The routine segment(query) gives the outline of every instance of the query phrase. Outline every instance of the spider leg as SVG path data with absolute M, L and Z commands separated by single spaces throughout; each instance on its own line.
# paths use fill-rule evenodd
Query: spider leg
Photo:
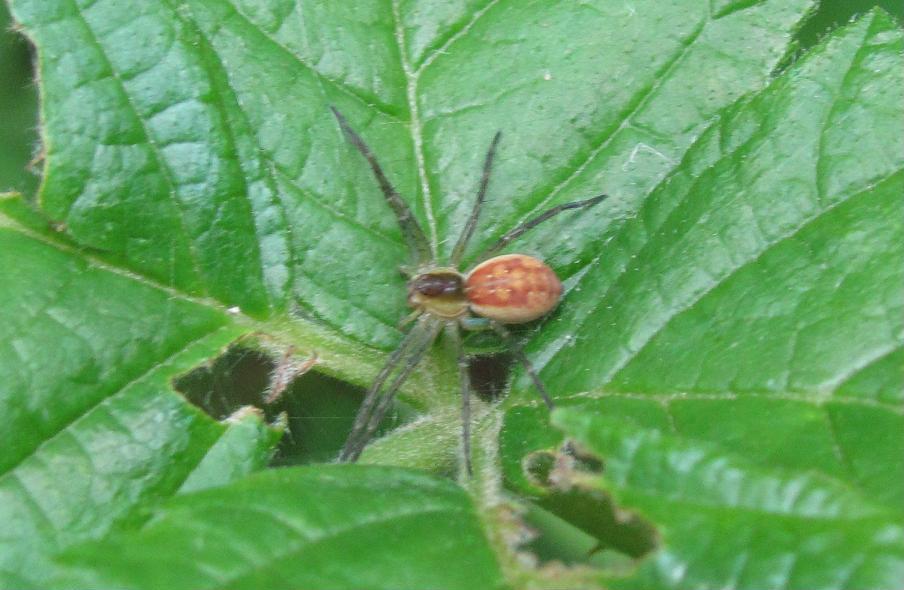
M 407 337 L 387 362 L 368 392 L 356 418 L 353 428 L 339 456 L 341 462 L 352 462 L 357 460 L 367 443 L 375 432 L 389 408 L 396 394 L 434 341 L 442 324 L 430 316 L 422 316 L 417 325 L 409 333 L 410 341 Z M 384 391 L 383 385 L 398 366 L 402 367 Z
M 382 191 L 387 202 L 394 212 L 413 258 L 418 265 L 431 261 L 432 255 L 430 244 L 408 205 L 389 181 L 372 151 L 360 136 L 352 128 L 345 117 L 335 107 L 329 106 L 336 118 L 345 136 L 366 159 Z
M 410 323 L 416 320 L 424 313 L 422 309 L 416 309 L 409 314 L 402 318 L 399 322 L 397 328 L 402 329 Z
M 567 203 L 556 206 L 548 210 L 534 218 L 521 224 L 505 234 L 494 244 L 483 253 L 479 260 L 483 260 L 489 258 L 508 244 L 528 231 L 534 228 L 543 222 L 566 210 L 590 207 L 599 203 L 608 197 L 608 195 L 599 195 L 599 196 L 584 200 Z
M 423 323 L 419 322 L 403 338 L 400 344 L 391 354 L 377 375 L 366 393 L 355 419 L 353 426 L 338 460 L 343 461 L 347 459 L 346 455 L 349 448 L 361 434 L 366 427 L 369 417 L 375 406 L 381 388 L 393 370 L 403 358 L 405 354 L 423 333 Z
M 554 409 L 554 404 L 546 388 L 532 364 L 526 356 L 518 343 L 508 330 L 497 322 L 491 320 L 490 324 L 492 328 L 506 343 L 510 348 L 514 355 L 522 365 L 536 387 L 549 410 Z
M 450 266 L 457 267 L 460 262 L 466 247 L 475 229 L 483 202 L 484 202 L 496 149 L 501 137 L 501 131 L 497 131 L 491 142 L 485 158 L 482 176 L 477 196 L 472 211 L 452 252 L 450 260 Z
M 458 324 L 450 321 L 446 326 L 446 331 L 454 346 L 456 352 L 461 394 L 462 450 L 465 469 L 468 476 L 473 474 L 472 469 L 470 447 L 470 396 L 471 388 L 468 361 L 462 342 Z
M 426 321 L 428 322 L 425 332 L 426 337 L 415 347 L 411 354 L 406 360 L 401 370 L 382 397 L 371 417 L 363 434 L 362 440 L 358 454 L 363 450 L 366 442 L 372 438 L 384 416 L 389 409 L 395 395 L 419 363 L 438 335 L 442 326 L 441 322 L 428 317 Z

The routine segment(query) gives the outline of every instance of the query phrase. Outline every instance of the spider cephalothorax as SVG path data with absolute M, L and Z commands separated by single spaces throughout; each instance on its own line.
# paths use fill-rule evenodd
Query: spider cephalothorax
M 425 235 L 409 207 L 390 183 L 369 147 L 334 107 L 333 112 L 346 136 L 367 160 L 389 205 L 395 213 L 414 262 L 421 270 L 408 280 L 408 303 L 414 309 L 409 319 L 416 321 L 381 370 L 367 393 L 339 458 L 343 461 L 355 461 L 375 431 L 392 402 L 394 396 L 443 328 L 456 347 L 462 398 L 462 442 L 463 460 L 467 473 L 471 472 L 469 447 L 470 391 L 467 358 L 462 348 L 460 328 L 473 329 L 477 326 L 492 329 L 505 340 L 530 377 L 549 409 L 554 405 L 535 370 L 503 325 L 529 322 L 550 312 L 557 304 L 562 294 L 562 286 L 552 269 L 539 259 L 521 254 L 494 255 L 516 238 L 562 211 L 592 206 L 603 200 L 605 195 L 557 206 L 518 226 L 504 235 L 479 258 L 481 262 L 463 272 L 457 268 L 476 225 L 485 198 L 494 156 L 501 134 L 496 132 L 484 161 L 483 173 L 473 210 L 451 254 L 448 267 L 436 264 Z
M 447 268 L 435 268 L 419 274 L 408 282 L 408 303 L 416 312 L 429 313 L 445 319 L 454 319 L 463 316 L 468 310 L 468 302 L 465 292 L 465 277 L 455 269 Z

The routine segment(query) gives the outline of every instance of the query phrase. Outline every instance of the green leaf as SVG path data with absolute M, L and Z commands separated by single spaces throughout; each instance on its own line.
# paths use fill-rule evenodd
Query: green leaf
M 0 297 L 0 390 L 5 410 L 0 432 L 4 452 L 0 456 L 0 519 L 4 524 L 0 548 L 0 586 L 20 588 L 40 587 L 49 572 L 47 555 L 76 541 L 104 536 L 117 521 L 133 518 L 139 505 L 158 496 L 174 493 L 217 442 L 224 429 L 169 391 L 169 378 L 223 348 L 237 334 L 222 314 L 140 281 L 60 244 L 52 238 L 4 220 L 0 224 L 0 266 L 6 270 Z
M 798 588 L 874 589 L 895 587 L 904 575 L 904 534 L 900 501 L 892 506 L 884 506 L 869 494 L 850 487 L 843 475 L 831 478 L 818 470 L 788 469 L 778 462 L 751 461 L 732 451 L 731 447 L 695 439 L 689 428 L 651 428 L 601 415 L 594 415 L 577 407 L 556 411 L 552 420 L 589 450 L 605 458 L 604 476 L 577 476 L 583 484 L 611 492 L 618 502 L 657 524 L 662 546 L 631 578 L 613 581 L 614 588 L 694 588 L 724 586 L 753 589 Z M 895 456 L 882 449 L 873 449 L 885 465 L 899 457 L 904 448 L 898 443 Z M 820 434 L 831 436 L 831 428 L 824 422 Z M 899 414 L 895 425 L 899 433 L 903 422 Z
M 226 420 L 227 429 L 216 443 L 208 450 L 207 454 L 181 486 L 179 494 L 224 485 L 245 475 L 266 467 L 272 457 L 274 448 L 279 441 L 282 434 L 282 429 L 269 426 L 264 422 L 262 412 L 253 407 L 244 407 Z
M 123 534 L 70 550 L 61 557 L 68 570 L 58 584 L 66 588 L 164 588 L 178 589 L 291 587 L 296 588 L 426 588 L 447 589 L 496 588 L 502 586 L 501 574 L 468 495 L 455 484 L 418 473 L 389 468 L 354 466 L 325 466 L 271 470 L 225 487 L 177 497 L 158 510 L 149 524 L 139 532 Z
M 603 387 L 625 392 L 772 393 L 830 396 L 840 383 L 900 348 L 904 334 L 901 251 L 901 192 L 904 140 L 898 130 L 904 83 L 901 78 L 901 34 L 891 21 L 876 12 L 834 36 L 761 93 L 728 109 L 688 152 L 679 168 L 652 192 L 637 215 L 626 221 L 598 261 L 588 267 L 571 288 L 598 294 L 567 305 L 557 322 L 545 329 L 534 348 L 544 367 L 543 374 L 560 395 Z M 579 372 L 568 368 L 573 358 L 594 358 Z
M 563 398 L 554 422 L 603 461 L 603 476 L 556 474 L 562 480 L 612 494 L 616 503 L 656 527 L 660 545 L 632 575 L 609 583 L 624 588 L 894 588 L 904 575 L 904 465 L 904 371 L 904 257 L 899 246 L 904 240 L 904 142 L 899 132 L 904 92 L 901 31 L 881 13 L 874 13 L 838 32 L 762 92 L 729 108 L 687 153 L 680 167 L 649 195 L 635 219 L 628 220 L 598 265 L 590 267 L 574 286 L 602 295 L 570 306 L 561 323 L 551 325 L 537 340 L 546 381 Z M 562 492 L 527 477 L 523 462 L 538 452 L 555 453 L 563 438 L 546 432 L 542 411 L 514 406 L 507 415 L 501 435 L 503 465 L 509 485 L 549 507 Z M 575 526 L 599 536 L 603 544 L 619 544 L 624 531 L 571 517 Z M 597 521 L 606 515 L 597 501 Z
M 398 586 L 589 585 L 599 572 L 532 567 L 512 550 L 520 538 L 509 502 L 546 493 L 531 481 L 516 483 L 523 456 L 560 438 L 538 415 L 536 440 L 520 441 L 514 428 L 496 456 L 497 408 L 475 410 L 475 478 L 463 490 L 400 470 L 288 470 L 228 483 L 262 466 L 275 433 L 254 417 L 231 429 L 213 422 L 173 392 L 173 381 L 251 332 L 319 357 L 318 372 L 359 385 L 367 383 L 400 336 L 397 323 L 406 312 L 404 284 L 397 267 L 408 259 L 399 230 L 363 159 L 344 139 L 327 107 L 338 106 L 370 144 L 424 227 L 439 260 L 449 253 L 471 205 L 486 147 L 497 129 L 504 131 L 485 213 L 466 260 L 511 228 L 549 206 L 606 192 L 611 199 L 587 213 L 562 216 L 519 240 L 518 249 L 547 259 L 570 287 L 559 311 L 529 336 L 528 352 L 557 396 L 604 391 L 639 403 L 688 394 L 685 427 L 689 440 L 719 445 L 765 472 L 815 469 L 849 486 L 884 518 L 902 495 L 888 464 L 900 415 L 901 305 L 894 245 L 899 242 L 900 138 L 897 130 L 901 35 L 879 13 L 863 18 L 773 82 L 770 75 L 790 52 L 789 40 L 813 4 L 810 0 L 543 3 L 377 1 L 320 3 L 289 0 L 196 0 L 151 2 L 10 0 L 11 12 L 37 46 L 46 165 L 35 211 L 14 200 L 2 202 L 0 301 L 0 401 L 3 405 L 0 520 L 12 523 L 0 540 L 0 585 L 22 587 L 118 585 L 159 587 L 170 566 L 153 558 L 152 545 L 213 585 L 249 563 L 223 558 L 227 549 L 261 560 L 268 587 L 291 586 L 282 573 L 368 586 L 369 557 L 331 562 L 318 546 L 284 565 L 281 530 L 243 516 L 268 497 L 286 513 L 321 519 L 309 531 L 324 533 L 389 510 L 394 493 L 420 507 L 447 498 L 466 519 L 416 518 L 413 526 L 393 519 L 375 535 L 359 527 L 324 544 L 378 551 L 380 582 Z M 402 392 L 423 417 L 368 450 L 365 458 L 452 473 L 457 437 L 455 370 L 437 353 Z M 597 521 L 588 533 L 632 557 L 646 550 L 635 531 Z M 707 431 L 724 401 L 733 413 L 753 393 L 753 418 Z M 561 525 L 574 512 L 561 505 L 545 521 Z M 728 584 L 721 561 L 707 578 L 717 587 Z M 473 549 L 475 561 L 440 560 L 439 546 L 455 557 Z M 500 464 L 517 499 L 497 488 Z M 184 526 L 212 539 L 205 554 Z M 54 557 L 77 567 L 58 579 Z M 785 410 L 782 432 L 775 433 L 773 413 Z M 511 404 L 529 394 L 519 380 Z M 202 554 L 211 557 L 212 569 L 197 571 Z M 786 454 L 777 439 L 799 445 Z
M 67 2 L 53 4 L 15 0 L 12 9 L 39 47 L 47 157 L 41 207 L 79 243 L 104 250 L 128 268 L 192 295 L 207 295 L 261 317 L 297 309 L 366 344 L 388 347 L 398 340 L 397 322 L 404 312 L 404 289 L 396 268 L 407 259 L 396 225 L 361 157 L 345 142 L 326 106 L 338 106 L 374 148 L 397 187 L 412 202 L 438 253 L 447 253 L 471 203 L 484 150 L 497 128 L 505 132 L 479 242 L 483 246 L 531 213 L 550 204 L 607 191 L 618 197 L 612 211 L 595 212 L 563 243 L 540 247 L 573 218 L 521 244 L 524 248 L 557 253 L 552 260 L 559 269 L 589 256 L 602 237 L 590 229 L 633 209 L 643 192 L 665 174 L 714 112 L 762 83 L 782 52 L 790 29 L 810 4 L 805 0 L 763 2 L 753 6 L 723 5 L 711 14 L 706 5 L 688 0 L 669 6 L 599 2 L 576 6 L 549 4 L 429 5 L 376 2 L 319 4 L 287 2 L 196 0 L 181 3 Z M 756 35 L 752 47 L 734 47 L 731 40 Z

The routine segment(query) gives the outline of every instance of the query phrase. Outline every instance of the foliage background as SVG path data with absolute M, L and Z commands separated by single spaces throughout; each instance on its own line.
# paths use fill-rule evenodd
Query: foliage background
M 861 519 L 847 531 L 848 540 L 819 536 L 821 546 L 804 548 L 827 560 L 827 556 L 876 555 L 859 549 L 881 541 L 876 527 L 888 521 L 881 507 L 864 504 L 852 494 L 821 481 L 783 480 L 769 471 L 759 473 L 760 464 L 733 464 L 714 448 L 670 439 L 658 430 L 662 417 L 655 406 L 645 406 L 643 400 L 616 400 L 615 407 L 605 401 L 574 399 L 565 404 L 571 406 L 554 419 L 556 423 L 589 450 L 607 458 L 608 482 L 594 477 L 592 468 L 578 477 L 581 493 L 549 494 L 542 489 L 549 478 L 557 477 L 554 457 L 545 453 L 559 442 L 556 438 L 531 441 L 529 433 L 541 432 L 547 416 L 533 407 L 514 407 L 507 415 L 503 449 L 518 449 L 508 456 L 531 456 L 529 470 L 536 478 L 525 477 L 522 464 L 503 464 L 510 489 L 534 499 L 525 518 L 543 534 L 530 546 L 540 558 L 596 566 L 625 588 L 634 584 L 679 588 L 682 582 L 667 579 L 676 562 L 701 567 L 693 552 L 709 556 L 720 547 L 679 546 L 663 553 L 637 578 L 620 581 L 617 573 L 631 563 L 623 557 L 643 554 L 653 546 L 643 518 L 620 522 L 617 508 L 604 509 L 607 494 L 643 513 L 674 538 L 687 538 L 704 529 L 716 539 L 743 532 L 751 536 L 739 539 L 740 547 L 726 543 L 713 571 L 696 572 L 704 579 L 724 580 L 731 572 L 717 571 L 719 566 L 731 563 L 731 554 L 749 548 L 755 559 L 762 559 L 764 569 L 777 567 L 769 559 L 781 560 L 781 556 L 768 553 L 775 539 L 756 537 L 747 515 L 729 510 L 714 497 L 715 511 L 726 511 L 728 516 L 708 519 L 695 510 L 687 511 L 681 489 L 668 488 L 677 481 L 687 482 L 686 473 L 670 473 L 668 464 L 639 465 L 634 459 L 648 455 L 654 462 L 664 448 L 678 457 L 713 457 L 713 469 L 725 469 L 756 480 L 757 491 L 765 495 L 784 486 L 801 485 L 813 498 L 827 496 L 832 502 L 808 501 L 803 508 L 830 522 L 841 512 Z M 315 473 L 279 482 L 280 474 L 266 474 L 228 489 L 227 495 L 201 494 L 177 501 L 158 514 L 154 523 L 126 541 L 121 563 L 112 563 L 107 571 L 95 572 L 90 565 L 111 552 L 110 545 L 84 545 L 71 550 L 64 558 L 74 567 L 63 575 L 63 585 L 126 579 L 136 563 L 142 564 L 149 555 L 168 555 L 170 563 L 177 563 L 182 548 L 171 540 L 216 528 L 209 538 L 223 541 L 210 543 L 218 552 L 253 522 L 263 526 L 254 532 L 260 538 L 279 539 L 278 526 L 292 518 L 298 504 L 321 502 L 304 494 L 313 488 L 337 497 L 333 509 L 341 511 L 343 506 L 394 485 L 412 492 L 406 496 L 400 492 L 398 505 L 361 506 L 362 514 L 390 513 L 416 515 L 409 530 L 392 528 L 400 538 L 438 538 L 480 539 L 480 527 L 491 521 L 497 528 L 496 534 L 517 535 L 516 527 L 506 531 L 503 517 L 479 515 L 452 487 L 414 475 L 400 482 L 395 472 L 353 469 L 342 477 L 355 492 L 343 503 L 343 488 L 328 476 Z M 6 33 L 0 59 L 0 134 L 0 187 L 16 189 L 30 196 L 36 187 L 35 176 L 24 170 L 37 145 L 35 90 L 30 81 L 30 57 L 27 45 L 17 36 Z M 327 459 L 341 440 L 340 434 L 354 410 L 358 389 L 338 379 L 317 374 L 297 388 L 292 405 L 285 408 L 296 422 L 292 430 L 298 437 L 283 444 L 306 451 L 302 456 L 287 447 L 279 460 L 285 462 L 306 462 Z M 215 390 L 219 399 L 235 401 L 259 394 L 270 366 L 266 358 L 241 350 L 218 360 L 213 366 L 186 376 L 180 386 L 189 395 L 203 396 Z M 478 543 L 473 546 L 441 547 L 437 552 L 406 556 L 436 570 L 452 555 L 468 555 L 471 577 L 454 578 L 462 572 L 455 570 L 440 586 L 486 587 L 533 574 L 520 574 L 518 564 L 503 564 L 504 576 L 496 571 L 489 547 Z M 847 22 L 851 16 L 868 11 L 876 2 L 824 2 L 797 35 L 802 53 L 817 43 L 828 32 Z M 825 449 L 809 448 L 799 457 L 785 450 L 748 444 L 758 433 L 744 430 L 752 425 L 737 417 L 736 405 L 726 412 L 714 407 L 726 432 L 735 427 L 734 433 L 705 433 L 714 438 L 733 438 L 738 447 L 767 462 L 784 452 L 784 461 L 809 464 L 814 453 Z M 793 428 L 803 428 L 798 434 L 807 445 L 819 435 L 809 422 L 794 422 L 801 412 L 792 399 L 777 417 L 774 408 L 757 407 L 755 399 L 744 409 L 745 415 L 780 421 L 783 414 Z M 260 454 L 248 453 L 247 471 L 255 470 L 274 434 L 254 420 L 245 420 L 229 435 L 239 439 L 259 441 Z M 191 415 L 180 415 L 181 424 L 192 439 L 185 447 L 210 444 L 220 434 L 194 423 Z M 845 427 L 866 437 L 881 430 L 881 416 L 866 413 L 853 417 Z M 553 567 L 529 583 L 567 579 L 577 585 L 595 577 L 578 569 L 563 573 Z M 818 572 L 801 571 L 799 580 L 783 580 L 787 587 L 836 587 L 841 582 L 818 577 Z M 880 503 L 893 504 L 897 496 L 882 497 L 882 493 L 896 487 L 879 473 L 871 473 L 865 483 Z M 216 481 L 216 468 L 189 477 L 183 491 L 200 490 L 229 480 Z M 417 514 L 447 515 L 438 519 L 445 524 L 460 523 L 460 529 L 422 531 Z M 650 500 L 650 489 L 639 489 L 632 484 L 629 470 L 635 475 L 645 467 L 651 470 L 650 479 L 662 483 Z M 374 451 L 374 461 L 394 460 L 410 442 L 400 439 Z M 210 507 L 243 505 L 249 510 L 248 519 L 237 516 L 234 522 L 217 522 L 223 513 Z M 788 524 L 772 529 L 777 538 L 798 534 L 794 513 L 771 517 L 780 521 L 787 517 Z M 392 577 L 405 569 L 377 569 L 388 587 L 412 581 Z M 687 429 L 701 428 L 699 408 L 689 408 L 684 416 Z M 845 575 L 869 589 L 869 578 L 856 578 L 857 568 L 872 572 L 864 564 L 851 564 Z M 355 541 L 366 547 L 381 543 L 385 530 L 378 530 L 373 538 L 362 537 Z M 442 429 L 421 433 L 420 444 L 449 435 Z M 901 20 L 902 8 L 898 2 L 877 3 Z M 615 550 L 591 552 L 601 537 L 611 541 Z M 616 417 L 622 411 L 630 425 L 598 418 L 603 412 Z M 177 570 L 168 574 L 179 580 L 189 579 L 198 572 Z M 174 581 L 151 578 L 129 581 L 150 586 Z M 265 563 L 279 552 L 273 547 L 260 549 Z M 324 427 L 323 417 L 334 416 L 343 424 Z M 623 380 L 637 388 L 638 377 L 628 371 Z M 210 410 L 219 400 L 197 399 Z M 266 583 L 265 579 L 245 578 L 248 585 Z M 260 519 L 260 513 L 276 514 L 272 522 Z M 293 492 L 286 495 L 270 493 L 277 487 Z M 404 407 L 393 420 L 407 420 Z M 323 563 L 329 563 L 329 548 L 323 550 Z M 359 573 L 368 569 L 367 563 L 351 570 Z M 264 499 L 258 504 L 248 502 L 249 496 Z M 735 579 L 739 587 L 753 582 Z M 490 366 L 491 381 L 498 368 Z M 662 497 L 671 498 L 675 503 L 663 503 Z M 229 341 L 228 332 L 221 335 L 224 343 Z M 182 326 L 189 332 L 200 326 Z M 205 356 L 199 351 L 196 355 L 199 363 Z M 221 462 L 241 464 L 232 458 Z M 297 518 L 309 518 L 309 514 L 296 514 Z M 333 551 L 348 550 L 340 544 Z M 437 373 L 448 369 L 438 365 Z M 571 389 L 581 390 L 580 382 Z M 330 390 L 330 396 L 317 395 Z M 599 433 L 612 433 L 607 439 Z M 215 462 L 216 452 L 208 455 Z
M 0 3 L 0 27 L 3 31 L 0 40 L 0 118 L 0 191 L 17 190 L 29 195 L 38 187 L 35 173 L 29 171 L 29 163 L 34 156 L 38 146 L 37 117 L 37 93 L 32 78 L 32 60 L 27 41 L 12 29 L 9 11 L 5 3 Z M 880 7 L 900 21 L 904 20 L 904 7 L 895 0 L 824 0 L 819 2 L 817 9 L 796 35 L 801 51 L 813 46 L 826 34 L 857 15 L 867 13 L 872 7 Z

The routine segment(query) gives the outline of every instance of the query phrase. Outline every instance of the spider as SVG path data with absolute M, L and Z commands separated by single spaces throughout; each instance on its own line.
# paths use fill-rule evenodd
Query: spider
M 331 106 L 342 132 L 367 161 L 389 205 L 395 214 L 415 265 L 412 270 L 401 268 L 407 279 L 407 302 L 414 310 L 401 324 L 414 324 L 385 363 L 366 393 L 349 435 L 339 456 L 340 462 L 353 462 L 358 458 L 391 405 L 395 395 L 443 329 L 456 350 L 461 393 L 462 451 L 465 470 L 471 475 L 470 444 L 470 385 L 467 356 L 464 351 L 460 330 L 491 329 L 499 335 L 522 365 L 550 411 L 555 405 L 533 366 L 504 325 L 529 322 L 548 313 L 557 305 L 562 293 L 562 285 L 552 270 L 538 258 L 520 254 L 495 255 L 512 241 L 543 222 L 566 210 L 590 207 L 606 199 L 606 195 L 556 206 L 512 229 L 478 257 L 475 265 L 464 272 L 458 270 L 465 249 L 476 227 L 486 193 L 501 132 L 495 133 L 485 157 L 482 175 L 473 209 L 452 251 L 447 265 L 440 265 L 434 258 L 427 238 L 411 210 L 387 178 L 372 151 L 339 111 Z

